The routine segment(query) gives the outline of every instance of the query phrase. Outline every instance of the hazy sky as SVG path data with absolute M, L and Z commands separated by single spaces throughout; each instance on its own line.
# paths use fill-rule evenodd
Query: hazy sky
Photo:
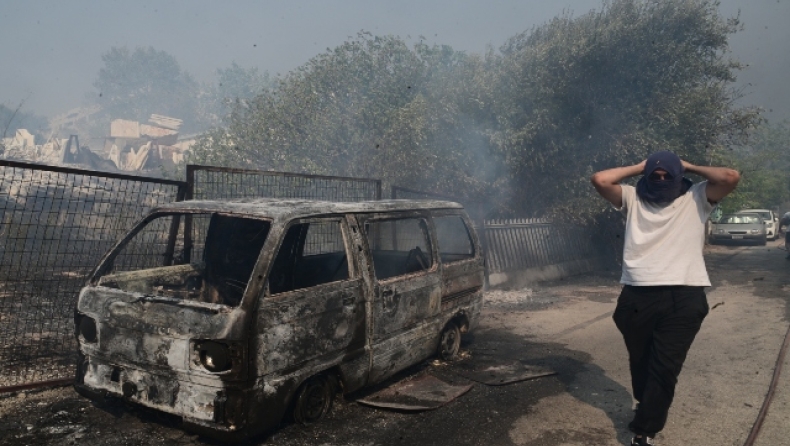
M 80 105 L 86 94 L 93 91 L 92 85 L 102 64 L 100 56 L 114 46 L 151 46 L 174 55 L 182 67 L 200 81 L 212 81 L 217 68 L 226 68 L 234 61 L 242 66 L 283 74 L 301 65 L 313 56 L 338 45 L 362 30 L 378 35 L 395 35 L 412 40 L 424 35 L 428 44 L 445 44 L 470 53 L 483 53 L 489 45 L 498 48 L 509 37 L 547 21 L 568 9 L 578 16 L 602 6 L 602 0 L 563 0 L 549 1 L 527 0 L 426 0 L 386 1 L 364 0 L 257 1 L 159 0 L 154 1 L 74 0 L 43 1 L 33 0 L 0 0 L 0 102 L 12 107 L 25 100 L 23 110 L 50 117 Z M 748 95 L 745 102 L 766 107 L 770 119 L 790 119 L 790 89 L 787 85 L 790 69 L 790 0 L 722 0 L 722 12 L 727 16 L 734 16 L 740 7 L 745 30 L 731 38 L 735 56 L 751 66 L 738 76 Z

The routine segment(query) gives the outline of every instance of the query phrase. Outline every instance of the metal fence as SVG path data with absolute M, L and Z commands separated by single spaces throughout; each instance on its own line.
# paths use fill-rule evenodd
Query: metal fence
M 175 181 L 0 160 L 0 391 L 69 379 L 72 375 L 76 345 L 73 333 L 73 312 L 78 294 L 88 275 L 101 257 L 146 210 L 159 204 L 184 199 L 187 183 Z
M 559 264 L 576 260 L 596 257 L 600 251 L 591 231 L 584 227 L 552 223 L 541 219 L 511 219 L 509 220 L 486 220 L 485 227 L 488 271 L 492 273 L 516 271 L 535 267 Z
M 460 201 L 457 197 L 430 192 L 411 189 L 399 186 L 391 186 L 391 199 L 431 199 L 453 201 Z
M 381 180 L 346 177 L 326 176 L 279 172 L 237 169 L 196 165 L 188 165 L 186 173 L 190 188 L 189 197 L 196 199 L 222 199 L 256 197 L 281 198 L 294 198 L 348 202 L 354 202 L 370 200 L 380 200 L 382 196 Z

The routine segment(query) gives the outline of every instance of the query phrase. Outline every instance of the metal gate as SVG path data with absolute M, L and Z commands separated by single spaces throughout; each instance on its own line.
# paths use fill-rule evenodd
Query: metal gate
M 184 199 L 187 190 L 185 182 L 0 160 L 0 392 L 51 384 L 70 380 L 73 374 L 76 346 L 73 330 L 73 313 L 79 291 L 103 254 L 149 209 L 160 204 Z

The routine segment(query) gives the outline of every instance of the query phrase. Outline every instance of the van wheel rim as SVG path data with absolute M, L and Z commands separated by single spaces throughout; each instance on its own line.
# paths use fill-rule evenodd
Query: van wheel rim
M 460 332 L 458 328 L 454 323 L 449 323 L 442 332 L 440 341 L 439 354 L 440 358 L 444 360 L 450 360 L 456 357 L 460 349 Z
M 304 423 L 309 423 L 317 421 L 324 417 L 330 411 L 332 402 L 332 390 L 328 380 L 323 377 L 312 378 L 304 384 L 298 395 L 294 414 L 297 422 Z

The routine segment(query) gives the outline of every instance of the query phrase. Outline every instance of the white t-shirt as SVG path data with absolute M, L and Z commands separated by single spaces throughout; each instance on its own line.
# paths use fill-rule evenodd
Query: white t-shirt
M 644 201 L 638 197 L 635 186 L 622 185 L 622 210 L 626 215 L 626 222 L 621 283 L 636 286 L 679 285 L 696 286 L 711 286 L 703 256 L 703 250 L 705 239 L 705 223 L 713 208 L 706 198 L 707 180 L 693 185 L 688 192 L 669 203 L 660 205 Z

